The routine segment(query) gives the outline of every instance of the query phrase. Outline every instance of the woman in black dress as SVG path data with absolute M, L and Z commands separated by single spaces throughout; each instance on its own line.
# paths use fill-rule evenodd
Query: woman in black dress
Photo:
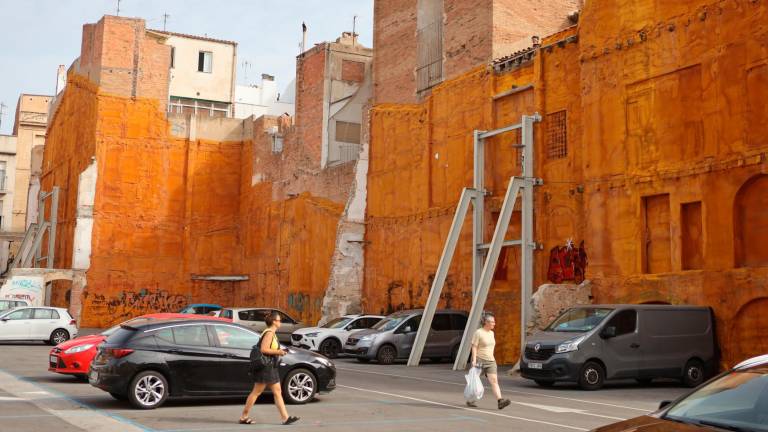
M 266 387 L 269 387 L 273 395 L 275 404 L 277 407 L 284 425 L 289 425 L 299 420 L 299 418 L 288 414 L 282 395 L 278 367 L 279 357 L 287 354 L 280 347 L 276 333 L 281 324 L 281 318 L 279 312 L 273 311 L 265 317 L 265 321 L 268 327 L 262 334 L 260 346 L 262 354 L 269 360 L 266 366 L 253 374 L 254 385 L 252 390 L 247 399 L 246 403 L 239 421 L 242 424 L 252 424 L 253 420 L 249 416 L 249 412 Z

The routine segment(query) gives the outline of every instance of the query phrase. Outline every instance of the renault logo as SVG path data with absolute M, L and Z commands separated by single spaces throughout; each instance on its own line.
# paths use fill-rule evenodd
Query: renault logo
M 534 347 L 534 351 L 537 352 L 539 352 L 541 347 L 541 345 L 537 343 Z

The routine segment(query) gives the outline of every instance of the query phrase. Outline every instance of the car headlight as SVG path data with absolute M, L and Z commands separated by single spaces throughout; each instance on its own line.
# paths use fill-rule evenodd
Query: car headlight
M 565 353 L 574 351 L 578 350 L 579 344 L 584 341 L 585 337 L 586 336 L 582 336 L 577 339 L 566 341 L 556 347 L 556 353 Z
M 319 334 L 319 332 L 311 332 L 313 333 L 308 333 L 303 336 L 310 338 L 314 338 L 318 336 Z
M 87 350 L 93 347 L 95 345 L 91 344 L 86 344 L 84 345 L 76 346 L 68 349 L 63 352 L 66 354 L 72 354 L 82 352 Z
M 333 363 L 329 360 L 327 358 L 321 357 L 317 357 L 316 360 L 316 362 L 327 367 L 332 367 L 333 365 Z
M 358 340 L 361 342 L 367 342 L 372 341 L 375 337 L 375 335 L 367 335 L 362 337 Z

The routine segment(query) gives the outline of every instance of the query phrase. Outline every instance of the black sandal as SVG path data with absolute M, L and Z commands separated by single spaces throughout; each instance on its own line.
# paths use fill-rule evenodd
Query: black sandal
M 255 422 L 249 417 L 245 417 L 247 418 L 240 418 L 238 422 L 240 424 L 252 424 Z
M 289 425 L 294 423 L 298 421 L 301 418 L 294 416 L 290 416 L 289 418 L 285 420 L 282 424 L 285 425 Z

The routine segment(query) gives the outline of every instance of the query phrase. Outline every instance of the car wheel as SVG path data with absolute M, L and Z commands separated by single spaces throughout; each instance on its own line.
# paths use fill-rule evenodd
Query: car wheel
M 51 334 L 48 343 L 51 345 L 57 345 L 66 341 L 69 340 L 70 336 L 68 331 L 64 329 L 55 329 Z
M 117 393 L 111 392 L 108 393 L 115 399 L 119 401 L 124 401 L 127 399 L 126 396 Z
M 547 388 L 552 387 L 554 386 L 555 382 L 553 381 L 534 380 L 534 381 L 538 386 Z
M 370 359 L 368 358 L 361 357 L 357 357 L 357 360 L 358 362 L 366 364 L 370 362 Z
M 396 355 L 396 351 L 394 347 L 390 345 L 384 345 L 378 350 L 377 355 L 377 360 L 380 364 L 385 365 L 389 365 L 393 363 L 395 359 Z
M 696 387 L 700 385 L 704 382 L 705 377 L 705 373 L 704 366 L 702 362 L 698 360 L 690 360 L 686 365 L 684 370 L 683 383 L 686 386 L 691 388 Z
M 337 358 L 341 350 L 341 344 L 337 339 L 333 338 L 329 338 L 322 342 L 319 348 L 320 353 L 325 356 L 329 358 L 333 359 Z
M 129 386 L 128 400 L 135 408 L 144 409 L 154 409 L 161 406 L 166 400 L 168 396 L 169 388 L 167 380 L 161 373 L 154 371 L 145 371 L 136 375 L 131 382 Z
M 605 376 L 605 370 L 598 362 L 590 361 L 585 363 L 580 372 L 579 383 L 580 387 L 585 390 L 596 390 L 603 387 Z
M 650 385 L 653 379 L 651 378 L 637 378 L 636 381 L 640 384 L 645 386 Z
M 300 368 L 291 371 L 285 378 L 282 392 L 285 399 L 292 404 L 304 404 L 311 401 L 314 397 L 317 391 L 317 380 L 314 374 L 310 371 L 306 369 Z

